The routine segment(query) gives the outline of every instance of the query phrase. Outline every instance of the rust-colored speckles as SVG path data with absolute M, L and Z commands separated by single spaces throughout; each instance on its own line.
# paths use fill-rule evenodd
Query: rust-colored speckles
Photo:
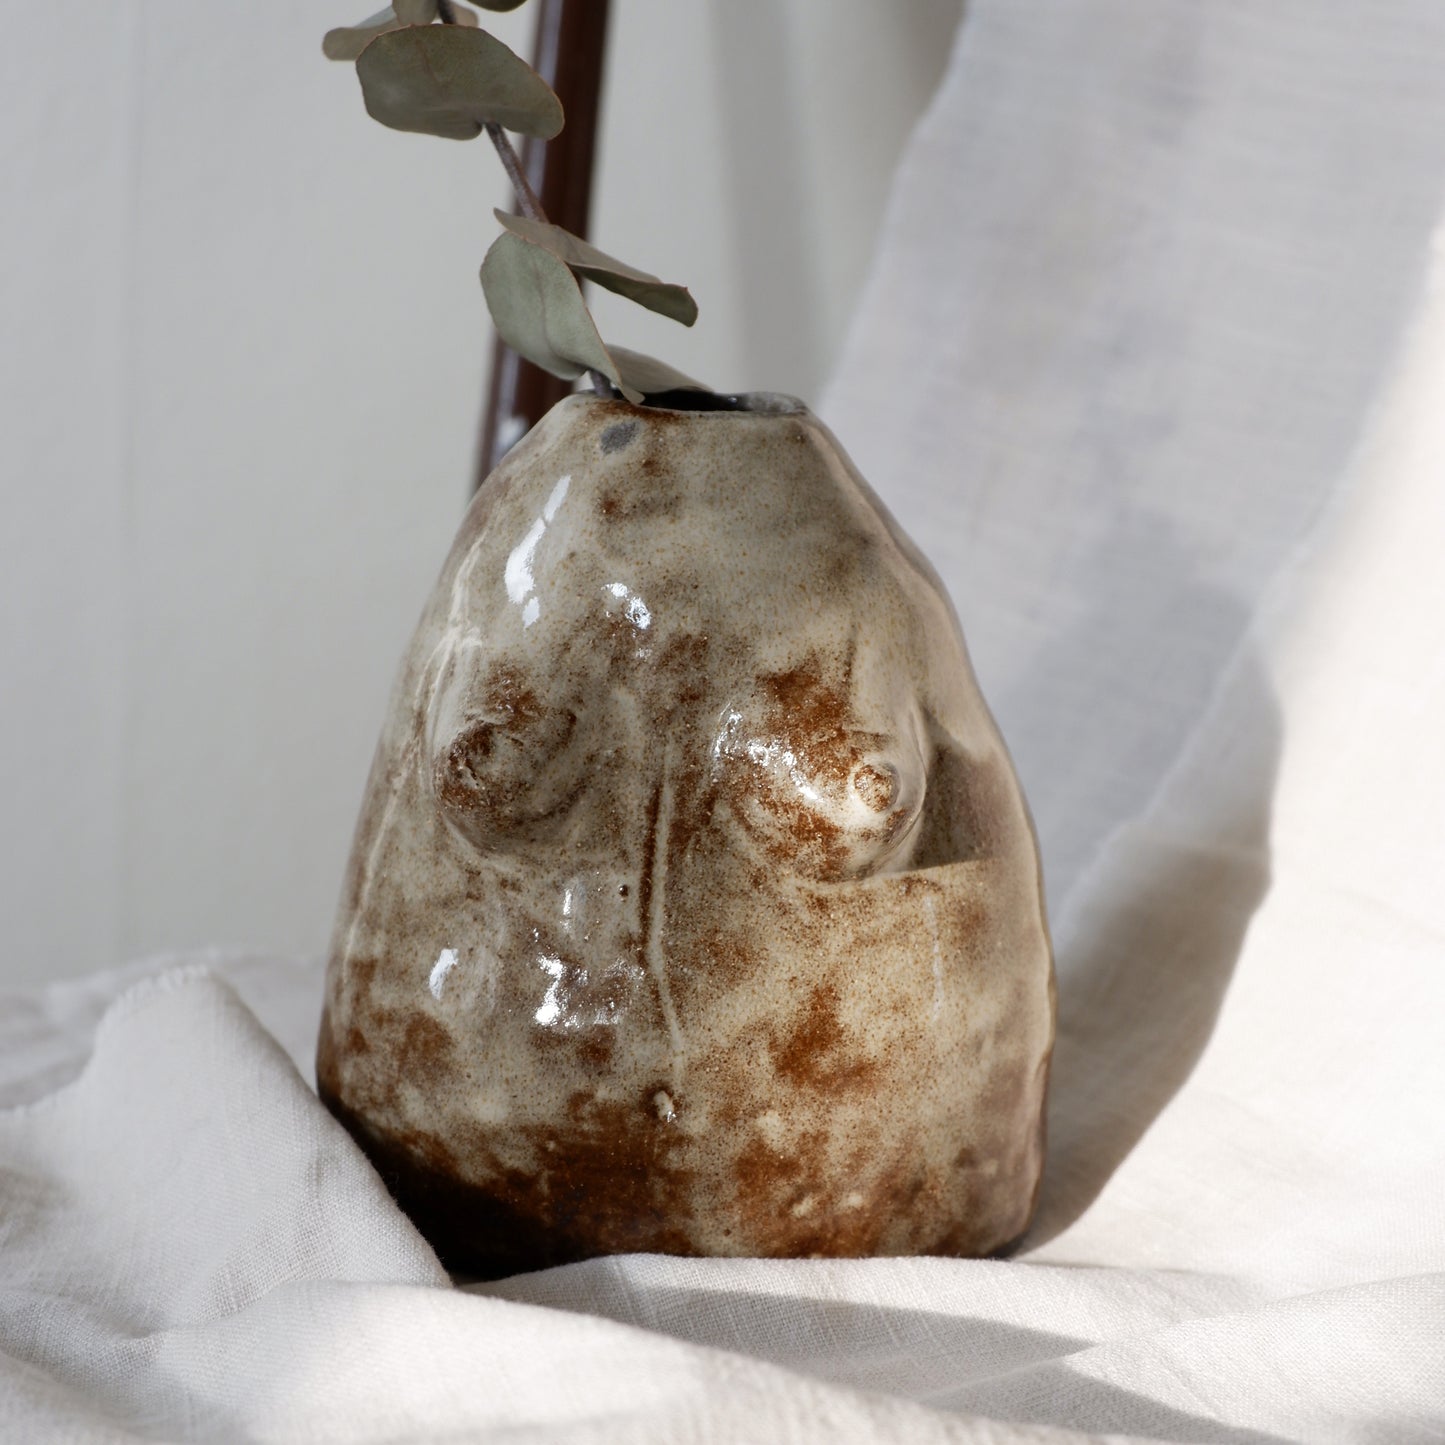
M 702 633 L 677 633 L 668 637 L 661 648 L 651 660 L 651 671 L 665 681 L 664 693 L 668 711 L 673 713 L 694 707 L 708 696 L 711 683 L 708 665 L 709 657 L 709 638 Z
M 827 682 L 816 662 L 760 678 L 760 688 L 769 703 L 765 723 L 770 732 L 788 740 L 794 750 L 805 759 L 810 770 L 819 780 L 836 783 L 845 781 L 858 758 L 848 734 L 854 723 L 846 691 Z
M 503 1166 L 482 1139 L 463 1138 L 457 1148 L 425 1132 L 388 1133 L 364 1121 L 328 1091 L 322 1097 L 370 1158 L 405 1211 L 426 1220 L 428 1237 L 447 1268 L 476 1278 L 495 1278 L 614 1252 L 696 1253 L 688 1235 L 694 1176 L 674 1162 L 675 1135 L 661 1125 L 652 1100 L 610 1104 L 588 1095 L 574 1096 L 566 1116 L 551 1127 L 521 1130 L 537 1162 L 533 1170 Z
M 856 769 L 852 778 L 852 785 L 855 791 L 870 809 L 878 813 L 885 813 L 892 807 L 897 795 L 897 779 L 895 774 L 866 763 Z
M 766 956 L 748 934 L 739 930 L 726 932 L 711 930 L 706 932 L 697 940 L 694 956 L 699 960 L 701 970 L 709 981 L 736 984 L 754 974 L 766 960 Z
M 775 1147 L 757 1135 L 738 1151 L 733 1167 L 740 1232 L 752 1251 L 768 1257 L 858 1257 L 876 1252 L 895 1200 L 876 1193 L 866 1201 L 828 1164 L 829 1138 L 826 1129 L 806 1131 L 784 1149 Z
M 706 842 L 714 842 L 710 832 L 718 799 L 718 790 L 715 782 L 696 757 L 685 754 L 673 764 L 668 774 L 669 806 L 663 851 L 669 876 L 677 877 L 692 853 Z
M 427 1014 L 419 1013 L 412 1016 L 407 1023 L 397 1054 L 397 1064 L 403 1077 L 425 1078 L 449 1067 L 454 1053 L 454 1043 L 451 1033 L 441 1024 Z
M 430 1131 L 411 1131 L 399 1138 L 397 1142 L 404 1151 L 415 1159 L 420 1167 L 441 1172 L 455 1172 L 462 1163 L 454 1144 Z
M 490 670 L 484 692 L 487 708 L 501 718 L 517 722 L 526 722 L 536 719 L 543 710 L 535 692 L 514 667 L 505 663 L 498 663 Z
M 823 879 L 834 880 L 845 876 L 850 854 L 843 828 L 831 819 L 811 809 L 803 802 L 786 797 L 770 801 L 770 810 L 783 825 L 794 853 L 793 862 L 800 872 Z
M 886 734 L 862 727 L 849 698 L 852 652 L 828 668 L 817 653 L 793 669 L 765 673 L 756 680 L 754 705 L 728 711 L 715 745 L 729 793 L 729 806 L 773 861 L 787 866 L 798 876 L 829 882 L 866 875 L 882 866 L 894 844 L 917 824 L 921 778 L 914 783 L 912 803 L 902 798 L 899 773 L 891 762 L 867 759 L 895 741 Z
M 823 1130 L 809 1131 L 791 1143 L 787 1150 L 777 1148 L 759 1134 L 748 1140 L 737 1152 L 731 1170 L 736 1189 L 737 1211 L 742 1227 L 761 1254 L 790 1253 L 788 1236 L 796 1232 L 787 1206 L 822 1186 L 822 1166 L 826 1151 L 827 1136 Z
M 814 986 L 799 1018 L 771 1050 L 776 1073 L 794 1085 L 816 1091 L 844 1091 L 873 1088 L 879 1079 L 879 1066 L 863 1053 L 861 1039 L 851 1038 L 839 1019 L 840 996 L 837 988 L 829 983 Z
M 476 706 L 477 711 L 441 742 L 430 773 L 434 795 L 452 822 L 477 842 L 490 837 L 504 838 L 509 830 L 532 826 L 567 811 L 582 784 L 580 765 L 573 775 L 550 767 L 567 750 L 578 727 L 578 714 L 570 707 L 544 706 L 515 669 L 499 665 L 493 670 Z
M 490 721 L 471 725 L 453 739 L 434 765 L 433 785 L 438 799 L 445 807 L 461 810 L 471 810 L 482 795 L 487 763 L 493 753 L 497 729 Z M 495 789 L 493 796 L 498 803 L 510 802 L 516 789 Z
M 614 470 L 605 486 L 599 489 L 595 503 L 597 514 L 603 522 L 613 526 L 663 522 L 678 515 L 683 503 L 675 478 L 666 464 L 652 451 L 635 457 L 630 454 L 624 459 L 625 470 Z
M 589 1069 L 599 1073 L 604 1072 L 611 1066 L 614 1056 L 615 1040 L 611 1031 L 605 1028 L 593 1028 L 577 1041 L 575 1051 L 577 1060 Z
M 919 896 L 944 897 L 946 892 L 936 881 L 916 873 L 902 874 L 889 882 L 891 886 L 896 889 L 905 898 L 912 899 Z
M 676 1142 L 673 1132 L 660 1127 L 653 1095 L 631 1102 L 604 1101 L 588 1096 L 569 1105 L 569 1124 L 552 1131 L 554 1148 L 546 1151 L 537 1182 L 545 1184 L 546 1212 L 551 1228 L 586 1254 L 637 1251 L 687 1253 L 685 1227 L 691 1214 L 692 1173 L 675 1162 Z M 588 1248 L 581 1242 L 599 1236 L 606 1242 L 603 1249 Z M 531 1199 L 514 1198 L 514 1207 L 536 1206 L 534 1190 Z

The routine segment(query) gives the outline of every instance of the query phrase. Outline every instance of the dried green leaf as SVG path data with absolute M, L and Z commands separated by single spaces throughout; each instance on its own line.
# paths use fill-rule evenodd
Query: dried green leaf
M 550 373 L 570 380 L 586 370 L 598 372 L 614 383 L 631 401 L 641 402 L 642 394 L 626 383 L 600 337 L 571 270 L 552 251 L 505 231 L 488 250 L 480 271 L 486 301 L 499 335 L 518 353 Z
M 518 9 L 526 0 L 470 0 L 470 2 L 492 12 L 506 12 Z
M 509 231 L 549 250 L 571 268 L 574 273 L 686 326 L 691 326 L 697 318 L 698 310 L 695 302 L 684 286 L 663 282 L 657 277 L 615 259 L 560 227 L 494 210 L 494 215 Z
M 404 25 L 429 25 L 437 18 L 439 11 L 438 0 L 393 0 L 393 7 L 400 22 Z
M 691 378 L 653 357 L 611 344 L 608 350 L 626 386 L 647 396 L 679 390 L 710 391 L 710 387 Z
M 480 24 L 479 18 L 473 10 L 455 0 L 446 0 L 447 10 L 443 18 L 449 18 L 449 23 L 470 27 L 476 27 Z M 516 4 L 524 3 L 524 0 L 515 0 Z M 442 14 L 442 7 L 439 3 L 438 10 Z
M 506 129 L 546 139 L 560 132 L 563 122 L 562 106 L 546 82 L 522 59 L 486 31 L 455 26 L 420 26 L 389 30 L 368 44 L 356 62 L 368 114 L 391 128 L 457 139 L 473 139 L 487 122 L 496 122 Z
M 354 26 L 334 28 L 325 34 L 322 44 L 323 53 L 328 59 L 354 61 L 371 41 L 381 34 L 398 27 L 401 23 L 394 8 L 389 6 L 383 10 Z

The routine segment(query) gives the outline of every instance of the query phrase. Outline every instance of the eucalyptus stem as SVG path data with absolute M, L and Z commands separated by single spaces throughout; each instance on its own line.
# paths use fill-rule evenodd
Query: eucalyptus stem
M 502 127 L 496 122 L 486 121 L 485 129 L 511 182 L 520 208 L 527 218 L 545 223 L 547 219 L 541 203 L 528 181 L 519 159 Z
M 540 201 L 527 179 L 519 158 L 500 124 L 490 121 L 484 123 L 484 128 L 496 151 L 515 192 L 520 208 L 528 218 L 546 223 L 547 218 Z M 456 25 L 458 21 L 450 0 L 438 0 L 437 15 L 443 25 Z

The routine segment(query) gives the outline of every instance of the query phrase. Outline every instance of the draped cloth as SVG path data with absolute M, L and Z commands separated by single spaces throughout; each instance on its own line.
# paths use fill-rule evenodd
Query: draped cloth
M 0 1029 L 0 1438 L 32 1440 L 1034 1441 L 1102 1434 L 1175 1441 L 1415 1441 L 1445 1436 L 1445 573 L 1445 257 L 1438 239 L 1445 181 L 1445 9 L 1431 0 L 1274 0 L 1267 6 L 1170 0 L 974 0 L 940 91 L 904 155 L 867 291 L 821 413 L 945 579 L 1037 817 L 1061 984 L 1047 1169 L 1037 1225 L 1014 1260 L 715 1261 L 620 1256 L 471 1288 L 451 1281 L 308 1086 L 320 965 L 227 953 L 170 959 L 2 1000 Z

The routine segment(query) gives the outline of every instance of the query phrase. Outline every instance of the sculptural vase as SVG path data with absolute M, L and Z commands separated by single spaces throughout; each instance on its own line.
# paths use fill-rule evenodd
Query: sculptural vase
M 489 1277 L 617 1251 L 779 1256 L 1001 1252 L 1028 1227 L 1042 1166 L 1043 1111 L 1054 1016 L 1052 969 L 1034 836 L 1011 764 L 971 673 L 957 623 L 940 583 L 820 423 L 784 397 L 699 398 L 695 411 L 577 396 L 560 403 L 491 475 L 469 511 L 402 665 L 366 793 L 330 956 L 317 1068 L 320 1091 L 450 1268 Z

